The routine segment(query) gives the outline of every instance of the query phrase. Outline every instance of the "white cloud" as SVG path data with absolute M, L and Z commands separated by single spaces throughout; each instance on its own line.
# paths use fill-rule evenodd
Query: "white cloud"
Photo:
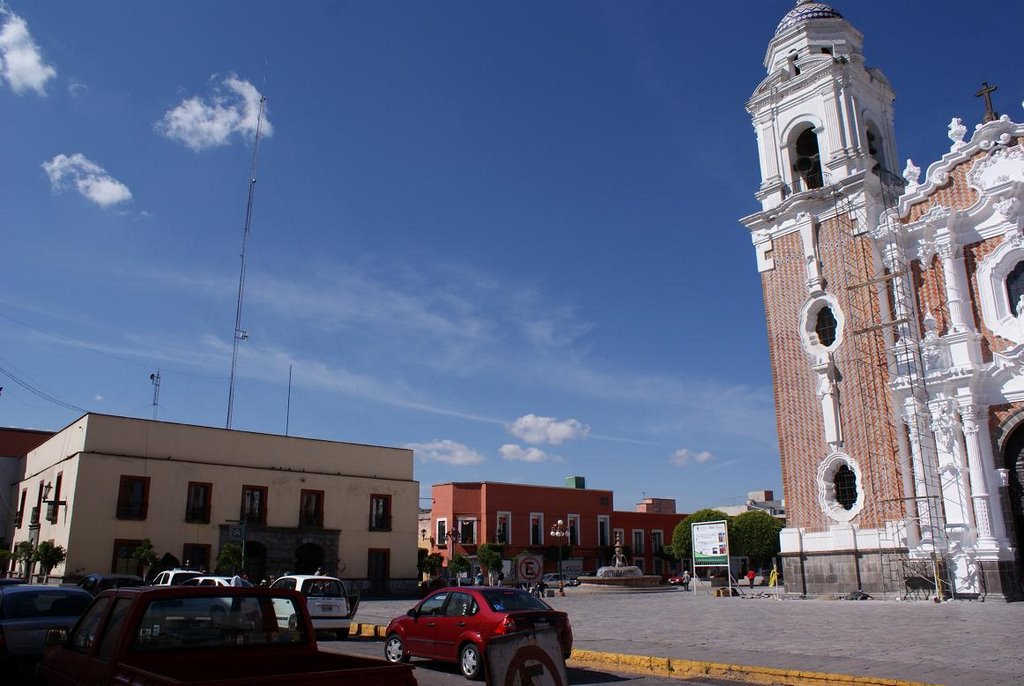
M 0 79 L 5 80 L 15 93 L 22 93 L 28 90 L 34 90 L 38 95 L 45 96 L 45 83 L 56 76 L 56 68 L 45 63 L 42 56 L 29 31 L 25 20 L 13 12 L 4 4 L 0 2 L 0 22 L 4 23 L 0 29 Z
M 255 137 L 259 114 L 261 94 L 252 84 L 232 74 L 222 79 L 213 75 L 213 93 L 206 99 L 196 96 L 185 100 L 167 112 L 161 120 L 155 124 L 155 129 L 159 134 L 182 143 L 194 151 L 198 151 L 211 147 L 227 145 L 235 134 L 243 138 Z M 272 136 L 273 128 L 265 113 L 262 125 L 262 136 Z
M 49 177 L 53 191 L 62 191 L 72 186 L 85 198 L 104 208 L 130 200 L 133 196 L 127 186 L 110 176 L 102 167 L 88 159 L 79 152 L 69 156 L 59 154 L 49 161 L 41 164 Z
M 73 97 L 78 97 L 84 93 L 88 89 L 87 85 L 77 81 L 71 81 L 68 85 L 67 89 L 69 94 Z
M 98 395 L 94 395 L 94 400 L 98 402 L 102 402 L 104 400 L 104 396 L 97 394 Z
M 414 451 L 415 457 L 425 461 L 431 461 L 459 465 L 476 464 L 485 460 L 484 456 L 465 445 L 448 439 L 437 440 L 427 443 L 413 443 L 402 446 Z
M 519 461 L 536 463 L 550 461 L 561 461 L 559 457 L 550 455 L 544 451 L 534 447 L 525 448 L 515 444 L 506 444 L 500 447 L 499 452 L 504 460 Z
M 705 451 L 697 452 L 684 448 L 675 451 L 670 457 L 670 461 L 677 466 L 684 466 L 691 463 L 702 464 L 709 462 L 713 459 L 712 453 Z
M 558 445 L 567 440 L 586 438 L 590 431 L 590 427 L 574 419 L 560 420 L 550 417 L 546 417 L 529 414 L 517 419 L 507 427 L 509 433 L 531 444 L 539 444 L 546 443 Z

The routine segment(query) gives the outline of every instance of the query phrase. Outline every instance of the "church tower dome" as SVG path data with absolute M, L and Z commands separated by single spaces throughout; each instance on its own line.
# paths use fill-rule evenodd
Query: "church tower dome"
M 788 12 L 779 23 L 776 30 L 776 35 L 780 34 L 791 27 L 809 19 L 828 18 L 842 18 L 841 14 L 830 6 L 824 3 L 814 2 L 810 0 L 798 0 L 796 7 Z

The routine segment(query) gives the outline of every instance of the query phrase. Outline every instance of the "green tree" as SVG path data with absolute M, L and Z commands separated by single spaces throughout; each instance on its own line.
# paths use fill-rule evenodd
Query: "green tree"
M 239 543 L 227 542 L 222 546 L 217 558 L 216 565 L 218 571 L 224 573 L 235 573 L 242 568 L 242 548 Z
M 432 578 L 437 576 L 443 567 L 444 557 L 437 553 L 425 554 L 419 567 L 420 573 Z M 428 552 L 424 549 L 421 549 L 424 553 Z
M 464 572 L 468 572 L 471 568 L 471 564 L 468 558 L 459 553 L 455 553 L 448 564 L 449 571 L 453 578 Z
M 485 543 L 478 546 L 477 553 L 477 558 L 480 565 L 490 573 L 496 573 L 502 570 L 502 561 L 505 549 L 504 545 Z
M 699 510 L 686 517 L 675 527 L 672 537 L 672 549 L 677 558 L 684 561 L 693 557 L 691 524 L 696 523 L 725 520 L 728 524 L 730 517 L 720 510 L 707 508 Z
M 66 552 L 62 545 L 55 545 L 48 541 L 42 541 L 32 553 L 31 560 L 39 563 L 44 576 L 49 575 L 52 569 L 64 563 L 66 559 Z
M 748 556 L 757 563 L 774 558 L 780 552 L 780 545 L 779 534 L 784 525 L 781 520 L 762 510 L 752 510 L 741 514 L 732 519 L 730 530 L 730 542 L 733 554 Z
M 30 572 L 29 567 L 34 552 L 34 548 L 31 542 L 27 541 L 21 541 L 14 546 L 13 553 L 13 559 L 23 565 L 23 574 L 27 577 Z
M 143 577 L 146 578 L 146 573 L 159 559 L 150 539 L 145 537 L 142 542 L 132 550 L 131 556 L 139 561 L 142 567 Z

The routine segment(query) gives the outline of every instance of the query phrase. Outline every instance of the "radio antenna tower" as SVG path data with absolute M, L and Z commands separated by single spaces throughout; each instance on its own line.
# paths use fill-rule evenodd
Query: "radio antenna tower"
M 161 379 L 159 369 L 156 372 L 150 375 L 150 379 L 154 387 L 152 404 L 153 408 L 153 420 L 157 419 Z
M 227 430 L 232 427 L 233 407 L 235 384 L 235 376 L 239 343 L 248 339 L 248 333 L 242 329 L 242 318 L 243 302 L 246 267 L 247 243 L 250 231 L 253 208 L 259 146 L 265 109 L 266 97 L 261 95 L 249 180 L 248 194 L 241 253 L 241 262 L 233 342 L 226 425 Z

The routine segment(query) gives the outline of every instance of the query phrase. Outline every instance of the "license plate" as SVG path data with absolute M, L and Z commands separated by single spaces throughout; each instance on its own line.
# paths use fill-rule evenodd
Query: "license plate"
M 549 622 L 545 620 L 540 620 L 536 622 L 535 623 L 535 628 L 548 628 L 549 626 Z
M 330 613 L 338 611 L 338 606 L 332 605 L 322 605 L 320 607 L 321 611 Z

